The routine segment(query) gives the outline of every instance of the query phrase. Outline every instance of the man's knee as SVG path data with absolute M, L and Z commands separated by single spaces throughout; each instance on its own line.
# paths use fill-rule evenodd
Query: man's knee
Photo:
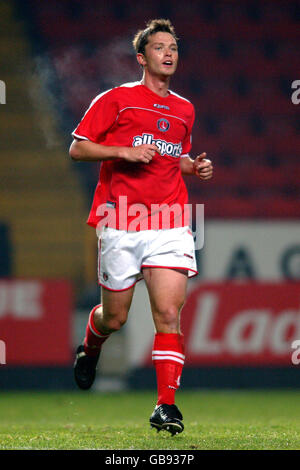
M 176 306 L 170 305 L 160 309 L 159 311 L 153 312 L 153 316 L 157 327 L 158 325 L 160 330 L 162 328 L 165 329 L 177 331 L 179 326 L 179 317 L 181 308 L 180 308 Z
M 126 323 L 127 319 L 127 311 L 118 311 L 117 313 L 113 312 L 106 312 L 104 309 L 102 317 L 102 323 L 104 327 L 108 330 L 112 332 L 120 330 L 122 326 Z

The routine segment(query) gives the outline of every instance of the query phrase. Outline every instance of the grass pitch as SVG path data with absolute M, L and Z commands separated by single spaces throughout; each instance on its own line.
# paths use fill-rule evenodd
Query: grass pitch
M 185 428 L 183 433 L 173 437 L 165 432 L 157 433 L 154 429 L 150 429 L 149 418 L 155 404 L 156 392 L 132 392 L 107 394 L 92 392 L 54 393 L 0 393 L 0 449 L 151 449 L 199 450 L 224 449 L 255 450 L 270 449 L 300 449 L 300 391 L 201 391 L 197 392 L 179 391 L 177 395 L 177 404 L 183 413 Z

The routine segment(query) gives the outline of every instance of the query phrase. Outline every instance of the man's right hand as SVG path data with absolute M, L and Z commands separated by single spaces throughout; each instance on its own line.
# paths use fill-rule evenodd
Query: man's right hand
M 144 144 L 134 147 L 120 147 L 118 153 L 120 158 L 130 162 L 150 163 L 152 159 L 156 152 L 160 154 L 159 148 L 154 144 Z

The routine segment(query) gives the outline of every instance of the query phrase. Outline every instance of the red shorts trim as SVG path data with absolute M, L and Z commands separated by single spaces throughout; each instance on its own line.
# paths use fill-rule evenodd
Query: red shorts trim
M 196 271 L 190 268 L 182 267 L 166 266 L 162 266 L 154 265 L 156 266 L 150 265 L 142 265 L 141 268 L 158 268 L 173 269 L 184 270 L 193 272 L 194 274 L 188 278 L 196 277 L 194 276 L 198 275 L 198 271 Z
M 112 289 L 106 286 L 99 282 L 98 281 L 98 285 L 99 285 L 104 288 L 110 291 L 115 292 L 120 292 L 125 291 L 135 286 L 137 282 L 140 282 L 138 281 L 143 280 L 143 278 L 139 278 L 141 279 L 137 279 L 133 284 L 126 288 L 122 289 Z

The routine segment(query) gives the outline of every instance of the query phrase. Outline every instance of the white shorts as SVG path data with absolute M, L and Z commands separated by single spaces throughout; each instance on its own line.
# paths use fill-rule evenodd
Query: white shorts
M 156 230 L 145 230 L 137 232 L 129 232 L 108 227 L 103 227 L 99 238 L 98 253 L 98 279 L 100 285 L 110 290 L 117 291 L 125 290 L 133 286 L 139 280 L 143 278 L 142 269 L 146 267 L 155 267 L 181 269 L 188 271 L 188 277 L 198 275 L 194 249 L 194 241 L 192 233 L 189 227 L 182 227 L 170 229 Z

